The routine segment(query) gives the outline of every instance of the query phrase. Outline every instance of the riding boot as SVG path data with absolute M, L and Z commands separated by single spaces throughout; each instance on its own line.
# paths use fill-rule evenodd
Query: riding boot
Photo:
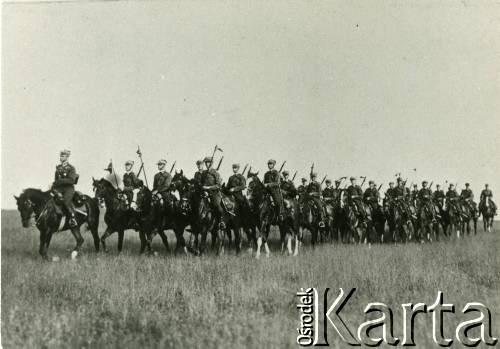
M 70 227 L 74 228 L 77 227 L 78 224 L 76 220 L 75 215 L 76 214 L 72 213 L 70 215 L 69 223 Z

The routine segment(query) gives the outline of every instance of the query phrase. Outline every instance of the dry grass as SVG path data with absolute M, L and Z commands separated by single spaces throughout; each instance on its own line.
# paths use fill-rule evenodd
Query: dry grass
M 125 252 L 119 256 L 115 251 L 116 236 L 110 240 L 113 253 L 95 255 L 90 234 L 85 232 L 86 243 L 82 254 L 76 262 L 69 260 L 69 250 L 74 244 L 72 236 L 67 232 L 54 236 L 49 254 L 62 256 L 60 263 L 44 263 L 38 255 L 38 236 L 35 229 L 22 230 L 17 212 L 5 211 L 2 216 L 2 343 L 5 348 L 30 347 L 62 348 L 75 347 L 164 347 L 213 348 L 254 347 L 270 348 L 298 347 L 295 343 L 298 315 L 295 293 L 302 287 L 332 288 L 331 297 L 336 297 L 339 286 L 347 290 L 354 287 L 358 290 L 344 311 L 347 322 L 355 328 L 364 320 L 363 308 L 371 301 L 382 301 L 394 308 L 397 335 L 402 335 L 400 303 L 415 302 L 434 303 L 438 289 L 444 292 L 445 301 L 455 303 L 459 312 L 467 301 L 484 302 L 492 311 L 495 335 L 499 335 L 495 321 L 500 313 L 499 293 L 500 275 L 498 251 L 499 243 L 498 230 L 488 235 L 481 230 L 478 236 L 432 244 L 397 246 L 387 245 L 374 247 L 325 245 L 313 250 L 306 247 L 299 258 L 282 256 L 276 252 L 268 259 L 255 260 L 246 254 L 236 257 L 232 251 L 219 259 L 211 255 L 200 258 L 174 257 L 163 250 L 158 238 L 154 245 L 162 253 L 157 257 L 138 256 L 138 236 L 129 231 L 125 243 Z M 432 341 L 431 316 L 417 320 L 417 347 L 439 347 Z M 447 320 L 446 332 L 451 336 L 460 319 L 467 317 L 460 314 Z M 332 338 L 331 345 L 339 339 Z

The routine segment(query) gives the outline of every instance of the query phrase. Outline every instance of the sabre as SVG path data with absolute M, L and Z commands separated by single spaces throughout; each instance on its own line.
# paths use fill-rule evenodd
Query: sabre
M 310 174 L 312 174 L 314 169 L 314 161 L 311 166 Z
M 176 164 L 176 160 L 175 160 L 169 172 L 171 174 L 174 169 Z
M 430 186 L 429 184 L 429 188 L 430 190 L 433 184 L 433 182 L 432 180 Z
M 246 164 L 242 172 L 242 174 L 243 176 L 248 166 L 248 164 Z
M 148 187 L 148 183 L 146 174 L 143 161 L 142 158 L 142 153 L 138 144 L 138 148 L 136 152 L 138 155 L 141 162 L 141 166 L 139 170 L 138 175 L 139 177 L 141 170 L 142 170 L 144 174 L 145 184 L 146 182 L 146 187 Z
M 382 182 L 378 188 L 378 191 L 380 191 L 380 190 L 383 185 L 383 184 Z
M 297 172 L 296 170 L 292 178 L 292 180 L 293 182 L 297 174 Z

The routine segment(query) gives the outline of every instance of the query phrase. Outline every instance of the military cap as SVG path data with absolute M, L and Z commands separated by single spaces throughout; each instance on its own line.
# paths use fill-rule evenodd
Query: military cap
M 335 180 L 335 184 L 339 184 L 342 182 L 339 180 Z
M 70 150 L 65 149 L 60 151 L 60 155 L 65 155 L 70 156 L 71 152 Z
M 197 160 L 196 163 L 196 165 L 199 165 L 203 163 L 203 161 L 201 160 Z
M 289 175 L 289 171 L 285 170 L 284 169 L 283 174 L 284 176 L 288 176 Z
M 239 169 L 240 168 L 240 164 L 236 163 L 232 165 L 232 168 L 238 168 Z
M 163 164 L 164 165 L 168 164 L 167 163 L 167 161 L 163 159 L 160 159 L 157 163 L 157 165 Z
M 206 162 L 212 162 L 213 160 L 214 159 L 210 156 L 206 156 L 203 161 Z
M 275 165 L 276 164 L 276 160 L 272 159 L 268 160 L 269 161 L 266 163 L 271 164 Z
M 415 189 L 418 185 L 417 184 L 413 184 L 413 186 Z M 424 182 L 428 183 L 425 181 L 424 181 Z
M 304 177 L 302 177 L 301 180 L 303 182 L 307 181 L 308 180 Z
M 356 179 L 355 177 L 351 176 L 350 179 L 350 181 L 352 181 Z
M 394 182 L 392 181 L 388 183 L 390 184 L 389 185 L 391 185 L 391 184 L 394 185 Z
M 326 181 L 324 181 L 328 184 L 331 184 L 331 180 L 330 179 L 326 179 Z
M 370 186 L 371 184 L 375 184 L 376 183 L 372 180 L 369 181 Z
M 134 161 L 130 160 L 127 160 L 125 163 L 125 165 L 134 165 Z
M 466 188 L 467 187 L 471 185 L 469 183 L 465 183 Z
M 450 183 L 449 186 L 449 188 L 454 187 L 454 184 Z
M 422 183 L 422 185 L 427 184 L 428 184 L 428 181 L 424 180 Z M 416 186 L 416 185 L 415 184 L 415 186 Z
M 397 180 L 397 182 L 402 182 L 403 181 L 401 177 L 398 177 Z

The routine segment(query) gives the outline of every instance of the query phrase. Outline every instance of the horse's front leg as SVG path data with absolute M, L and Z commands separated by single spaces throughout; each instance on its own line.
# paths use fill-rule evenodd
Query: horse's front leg
M 76 241 L 76 245 L 72 252 L 71 253 L 71 259 L 75 259 L 76 258 L 81 247 L 84 241 L 83 237 L 81 235 L 80 231 L 80 227 L 74 227 L 76 228 L 72 228 L 71 231 Z
M 106 230 L 101 237 L 100 240 L 103 250 L 103 251 L 107 252 L 107 248 L 105 240 L 113 233 L 113 230 L 108 226 L 106 229 Z
M 40 238 L 39 253 L 44 260 L 49 260 L 48 255 L 48 248 L 52 234 L 52 233 L 48 231 L 44 232 L 40 231 Z
M 119 253 L 121 253 L 123 248 L 124 234 L 124 230 L 122 229 L 118 231 L 118 244 L 117 248 Z

